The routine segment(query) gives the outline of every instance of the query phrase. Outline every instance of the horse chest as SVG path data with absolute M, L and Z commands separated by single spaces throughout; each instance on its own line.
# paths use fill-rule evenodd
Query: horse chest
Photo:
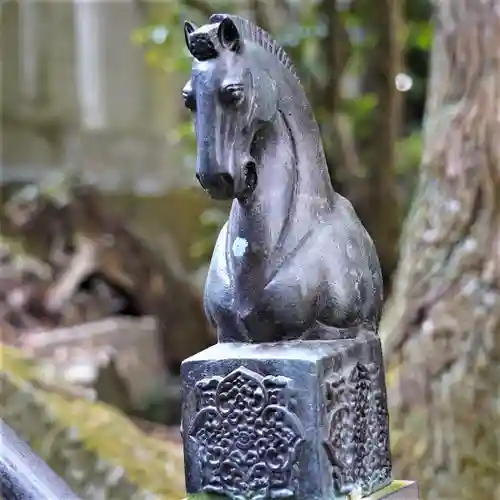
M 244 273 L 240 268 L 240 274 L 235 274 L 229 277 L 227 264 L 221 265 L 221 261 L 217 259 L 212 264 L 212 270 L 209 275 L 206 285 L 206 296 L 215 321 L 220 325 L 230 322 L 233 329 L 243 324 L 248 329 L 254 331 L 258 329 L 263 332 L 269 329 L 280 327 L 284 329 L 306 322 L 310 316 L 316 290 L 307 273 L 300 267 L 295 268 L 291 262 L 276 271 L 270 279 L 263 270 L 254 267 L 252 273 Z

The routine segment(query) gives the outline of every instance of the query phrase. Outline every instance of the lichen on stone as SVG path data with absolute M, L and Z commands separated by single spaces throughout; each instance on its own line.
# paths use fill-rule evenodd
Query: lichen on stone
M 184 495 L 182 453 L 178 445 L 158 441 L 146 435 L 121 413 L 103 404 L 80 397 L 63 381 L 48 385 L 39 375 L 40 369 L 36 362 L 25 358 L 19 350 L 0 344 L 0 417 L 9 425 L 84 499 L 127 500 L 156 499 L 177 500 Z

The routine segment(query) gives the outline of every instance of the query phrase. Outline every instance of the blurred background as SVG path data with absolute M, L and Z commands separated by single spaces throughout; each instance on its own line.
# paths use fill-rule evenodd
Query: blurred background
M 420 481 L 423 499 L 458 500 L 500 497 L 500 127 L 499 0 L 472 3 L 467 0 L 170 0 L 160 1 L 136 0 L 2 0 L 1 5 L 2 133 L 0 203 L 0 327 L 2 346 L 1 415 L 85 498 L 140 498 L 137 492 L 150 491 L 165 499 L 182 497 L 183 481 L 179 432 L 179 367 L 182 360 L 216 342 L 205 318 L 200 297 L 217 232 L 227 217 L 229 204 L 211 202 L 194 181 L 196 151 L 191 119 L 184 107 L 180 91 L 190 75 L 191 61 L 184 42 L 183 22 L 186 18 L 200 25 L 214 12 L 239 13 L 273 34 L 293 59 L 319 123 L 335 190 L 348 197 L 376 243 L 384 275 L 386 303 L 381 329 L 386 358 L 395 476 Z

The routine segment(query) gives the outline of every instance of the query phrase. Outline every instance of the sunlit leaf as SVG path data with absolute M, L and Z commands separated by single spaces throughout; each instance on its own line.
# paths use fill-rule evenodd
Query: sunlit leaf
M 415 45 L 422 50 L 429 50 L 432 44 L 433 30 L 431 23 L 425 23 L 420 29 L 415 39 Z

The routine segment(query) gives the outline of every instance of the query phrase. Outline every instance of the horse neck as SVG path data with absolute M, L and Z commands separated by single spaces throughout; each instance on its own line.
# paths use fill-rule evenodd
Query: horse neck
M 298 191 L 302 198 L 309 198 L 313 205 L 326 201 L 331 201 L 333 197 L 333 189 L 330 179 L 318 125 L 301 84 L 293 76 L 289 76 L 292 81 L 289 85 L 284 87 L 283 96 L 280 102 L 280 109 L 286 121 L 287 126 L 290 131 L 290 136 L 295 148 Z
M 258 152 L 259 176 L 257 187 L 251 202 L 243 206 L 235 200 L 230 215 L 230 237 L 227 243 L 232 246 L 237 236 L 246 240 L 250 251 L 246 254 L 251 261 L 254 273 L 257 262 L 255 257 L 261 257 L 262 262 L 274 261 L 278 266 L 281 259 L 290 253 L 331 204 L 334 192 L 329 177 L 318 127 L 303 91 L 298 82 L 293 81 L 281 86 L 283 96 L 280 100 L 278 117 L 263 138 L 264 147 Z M 290 74 L 290 79 L 296 79 Z

